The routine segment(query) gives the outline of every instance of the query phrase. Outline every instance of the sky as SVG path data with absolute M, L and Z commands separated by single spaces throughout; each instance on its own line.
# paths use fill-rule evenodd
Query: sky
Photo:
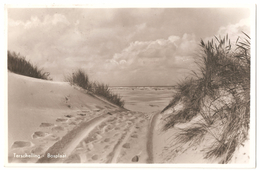
M 225 36 L 227 33 L 233 42 L 241 35 L 243 31 L 250 35 L 250 12 L 249 8 L 75 8 L 7 8 L 7 49 L 19 53 L 34 64 L 50 74 L 54 81 L 63 81 L 65 76 L 71 74 L 79 69 L 85 70 L 91 80 L 105 83 L 111 86 L 170 86 L 183 79 L 196 67 L 195 61 L 197 61 L 201 50 L 199 44 L 201 39 L 206 41 L 215 36 Z

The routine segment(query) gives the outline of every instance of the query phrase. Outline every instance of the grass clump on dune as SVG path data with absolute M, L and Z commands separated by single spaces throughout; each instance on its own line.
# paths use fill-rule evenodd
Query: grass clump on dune
M 214 142 L 209 146 L 202 150 L 205 158 L 219 158 L 221 163 L 228 163 L 231 159 L 234 152 L 248 137 L 248 134 L 250 122 L 250 37 L 244 33 L 245 39 L 242 40 L 238 37 L 236 44 L 236 48 L 232 50 L 228 35 L 223 38 L 219 38 L 215 37 L 215 41 L 213 40 L 206 43 L 202 40 L 200 44 L 203 52 L 200 57 L 198 64 L 199 71 L 193 71 L 192 78 L 187 78 L 182 82 L 178 83 L 176 93 L 174 97 L 170 103 L 163 111 L 175 106 L 178 102 L 182 102 L 183 108 L 174 113 L 170 114 L 166 119 L 164 130 L 167 130 L 173 127 L 177 124 L 189 122 L 196 116 L 201 116 L 201 121 L 188 128 L 181 129 L 179 134 L 175 136 L 175 140 L 184 143 L 197 141 L 203 138 L 206 134 L 213 136 Z
M 50 73 L 46 72 L 44 72 L 36 66 L 31 63 L 24 58 L 26 57 L 21 56 L 21 55 L 14 52 L 7 51 L 8 61 L 8 70 L 14 73 L 22 75 L 31 77 L 36 78 L 47 80 L 51 80 L 51 78 L 49 78 Z
M 74 73 L 71 74 L 73 75 L 69 75 L 65 77 L 65 81 L 70 82 L 71 85 L 76 85 L 97 95 L 103 97 L 110 102 L 121 107 L 125 106 L 124 105 L 124 102 L 121 97 L 117 94 L 112 93 L 109 88 L 109 86 L 103 83 L 95 82 L 91 82 L 88 77 L 88 76 L 84 71 L 79 69 Z
M 70 82 L 71 85 L 77 85 L 83 88 L 83 89 L 90 90 L 91 90 L 91 82 L 90 82 L 87 74 L 82 70 L 79 70 L 74 73 L 71 74 L 73 75 L 66 76 L 65 79 L 66 82 Z
M 121 97 L 120 95 L 112 93 L 110 90 L 108 85 L 106 84 L 95 82 L 93 83 L 92 84 L 92 89 L 93 93 L 98 95 L 101 96 L 105 97 L 106 99 L 112 103 L 117 105 L 121 107 L 124 107 L 124 102 Z

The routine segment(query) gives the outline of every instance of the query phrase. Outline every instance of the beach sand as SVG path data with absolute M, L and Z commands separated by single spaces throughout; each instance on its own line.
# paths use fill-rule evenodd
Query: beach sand
M 84 90 L 64 82 L 56 82 L 41 80 L 14 74 L 9 72 L 8 77 L 8 158 L 8 163 L 130 163 L 185 164 L 201 164 L 218 163 L 218 160 L 210 160 L 204 159 L 201 150 L 206 147 L 209 141 L 204 141 L 197 146 L 192 147 L 185 145 L 174 145 L 172 140 L 177 131 L 178 126 L 165 132 L 162 131 L 165 117 L 172 107 L 163 113 L 157 112 L 148 112 L 144 113 L 136 111 L 131 111 L 116 106 L 99 97 L 94 96 L 89 94 Z M 248 150 L 250 142 L 246 141 L 244 146 L 237 149 L 232 159 L 231 163 L 248 163 L 250 159 Z M 191 122 L 179 126 L 189 126 L 195 119 Z
M 146 148 L 149 118 L 149 114 L 144 114 L 140 112 L 134 112 L 123 109 L 105 101 L 88 94 L 83 90 L 79 90 L 79 88 L 71 86 L 67 83 L 63 82 L 55 82 L 36 79 L 10 73 L 8 73 L 8 159 L 9 163 L 73 163 L 146 163 L 148 157 Z

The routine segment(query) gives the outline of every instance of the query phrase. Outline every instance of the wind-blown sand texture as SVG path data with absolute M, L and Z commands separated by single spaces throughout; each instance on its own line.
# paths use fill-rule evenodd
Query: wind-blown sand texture
M 202 164 L 207 163 L 218 163 L 218 160 L 210 160 L 204 159 L 201 150 L 206 146 L 210 139 L 204 141 L 199 145 L 195 147 L 191 147 L 187 145 L 172 145 L 172 140 L 179 127 L 189 126 L 199 118 L 193 120 L 189 123 L 179 125 L 165 132 L 162 131 L 164 120 L 171 108 L 162 113 L 155 112 L 145 113 L 130 111 L 116 106 L 79 88 L 70 85 L 64 82 L 55 82 L 36 79 L 10 73 L 8 73 L 8 159 L 9 163 L 176 163 L 198 163 Z M 248 149 L 249 143 L 248 141 L 236 151 L 230 163 L 248 163 L 250 159 Z
M 199 144 L 192 145 L 192 143 L 176 143 L 175 138 L 177 136 L 180 129 L 188 127 L 200 122 L 203 119 L 200 115 L 192 119 L 190 122 L 177 124 L 172 128 L 167 131 L 162 131 L 166 116 L 170 113 L 173 113 L 182 108 L 178 104 L 175 108 L 171 108 L 165 111 L 158 116 L 157 122 L 155 126 L 154 136 L 154 162 L 159 163 L 187 164 L 219 164 L 221 157 L 217 159 L 205 159 L 203 151 L 207 148 L 212 144 L 214 139 L 212 135 L 206 135 L 205 138 L 201 140 Z M 231 160 L 228 164 L 250 164 L 250 149 L 249 145 L 251 141 L 248 139 L 240 146 L 236 149 Z
M 8 73 L 9 78 L 8 85 L 8 157 L 9 163 L 32 163 L 36 162 L 41 163 L 146 163 L 148 158 L 147 148 L 149 120 L 149 114 L 129 111 L 118 107 L 105 101 L 88 94 L 84 91 L 63 82 L 54 82 L 41 80 L 18 75 L 12 73 Z

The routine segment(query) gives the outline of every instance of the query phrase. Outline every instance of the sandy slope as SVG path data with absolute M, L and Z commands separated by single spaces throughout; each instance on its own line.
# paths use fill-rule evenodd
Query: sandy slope
M 172 110 L 170 109 L 161 114 L 159 113 L 147 113 L 135 112 L 120 108 L 100 98 L 95 97 L 86 93 L 85 91 L 63 82 L 54 82 L 41 80 L 18 75 L 12 73 L 8 73 L 8 159 L 9 163 L 112 163 L 144 163 L 197 164 L 219 163 L 219 160 L 210 160 L 204 159 L 201 151 L 210 144 L 211 137 L 207 138 L 198 145 L 194 146 L 183 145 L 174 143 L 174 138 L 178 131 L 178 128 L 182 128 L 195 122 L 200 118 L 194 119 L 188 123 L 179 125 L 165 132 L 161 131 L 165 118 Z M 246 141 L 244 145 L 237 149 L 231 161 L 234 164 L 246 164 L 250 161 L 249 150 L 249 141 Z M 179 105 L 173 109 L 175 110 L 182 109 Z
M 167 131 L 162 130 L 163 126 L 165 123 L 165 119 L 169 113 L 171 113 L 174 111 L 172 109 L 168 109 L 163 113 L 161 113 L 158 117 L 154 134 L 154 163 L 159 163 L 182 164 L 219 164 L 220 159 L 205 159 L 204 156 L 203 150 L 210 147 L 213 142 L 213 138 L 212 135 L 205 135 L 205 139 L 202 140 L 199 144 L 193 145 L 177 143 L 174 139 L 178 133 L 180 128 L 184 128 L 192 125 L 195 123 L 200 121 L 203 117 L 198 116 L 191 120 L 190 122 L 176 125 L 172 128 Z M 250 154 L 249 139 L 244 142 L 244 144 L 240 146 L 236 150 L 229 164 L 250 164 Z M 175 110 L 181 109 L 177 105 L 174 109 Z
M 134 112 L 119 108 L 109 103 L 94 97 L 77 88 L 73 87 L 66 83 L 46 81 L 8 73 L 8 159 L 9 163 L 37 162 L 40 163 L 134 163 L 146 163 L 148 157 L 147 148 L 149 120 L 151 115 L 138 112 Z

